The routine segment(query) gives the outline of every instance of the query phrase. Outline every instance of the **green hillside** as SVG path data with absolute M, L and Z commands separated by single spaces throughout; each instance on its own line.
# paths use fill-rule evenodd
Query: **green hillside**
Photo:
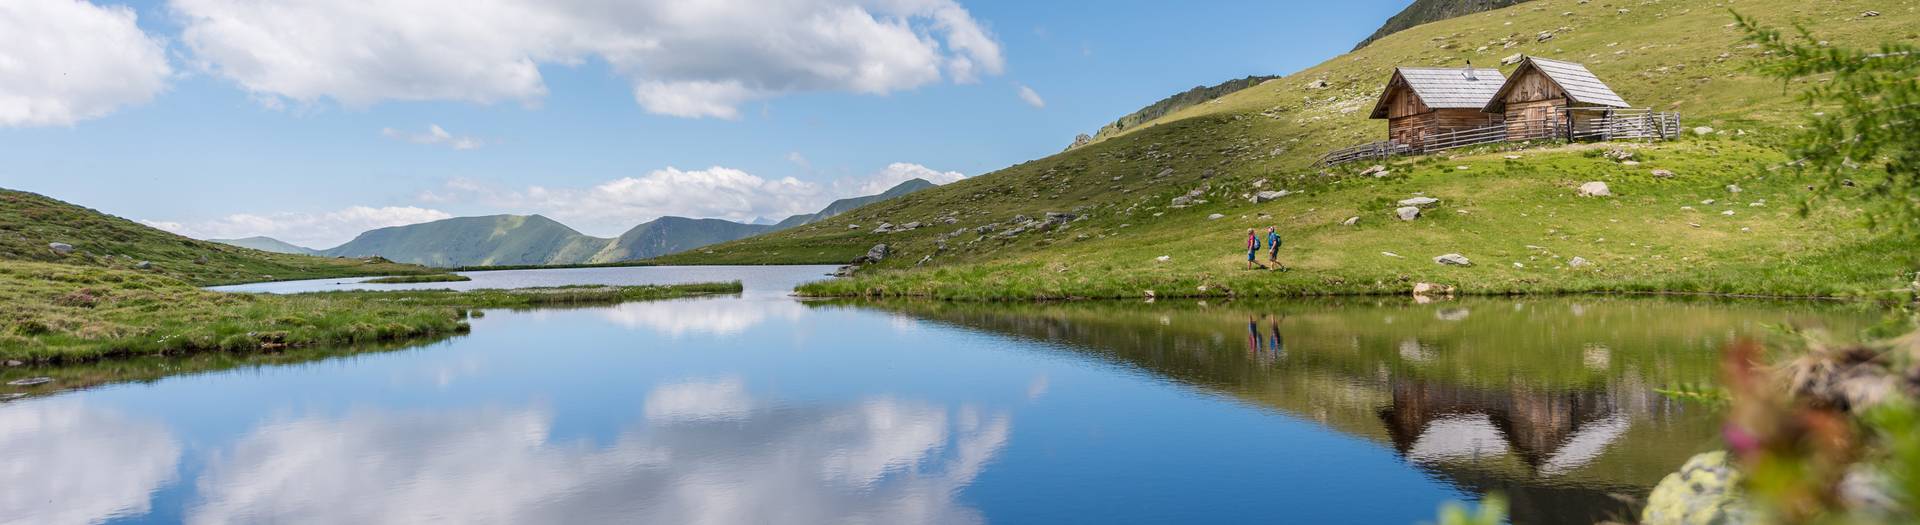
M 916 178 L 901 183 L 879 194 L 835 200 L 819 212 L 810 214 L 794 215 L 776 224 L 776 229 L 783 229 L 820 221 L 872 203 L 891 199 L 938 186 L 923 179 Z
M 1789 86 L 1761 78 L 1744 67 L 1760 53 L 1744 43 L 1730 13 L 1710 1 L 1675 1 L 1632 5 L 1562 0 L 1541 0 L 1415 27 L 1303 71 L 1190 108 L 1080 148 L 759 238 L 661 258 L 662 263 L 844 263 L 885 242 L 895 255 L 849 279 L 820 283 L 806 291 L 833 294 L 884 293 L 963 298 L 1120 297 L 1183 295 L 1404 292 L 1418 280 L 1456 284 L 1471 292 L 1615 290 L 1825 295 L 1905 287 L 1917 262 L 1906 244 L 1865 234 L 1854 209 L 1825 205 L 1803 219 L 1793 208 L 1807 195 L 1805 183 L 1774 169 L 1787 160 L 1773 149 L 1804 115 Z M 1583 62 L 1632 104 L 1681 113 L 1687 126 L 1711 127 L 1710 132 L 1673 143 L 1551 146 L 1513 152 L 1485 150 L 1390 162 L 1387 178 L 1358 177 L 1359 166 L 1324 173 L 1311 165 L 1326 150 L 1384 138 L 1384 123 L 1366 117 L 1393 66 L 1491 66 L 1516 53 Z M 1808 3 L 1783 0 L 1741 2 L 1740 11 L 1778 25 L 1800 23 L 1834 44 L 1872 47 L 1885 38 L 1914 39 L 1920 12 L 1859 1 Z M 1293 272 L 1244 271 L 1245 230 L 1277 224 L 1289 243 L 1282 256 Z M 1393 219 L 1396 202 L 1418 194 L 1442 199 L 1416 222 Z M 1576 198 L 1574 188 L 1588 180 L 1608 183 L 1616 197 Z M 938 224 L 907 232 L 873 233 L 869 228 L 880 221 Z M 1466 268 L 1438 265 L 1432 257 L 1458 252 L 1475 262 Z M 1247 197 L 1269 188 L 1290 191 L 1288 196 L 1255 205 Z M 1638 165 L 1620 163 L 1600 155 L 1609 148 L 1633 151 Z M 1171 199 L 1191 193 L 1203 203 L 1176 209 Z M 1075 215 L 1049 226 L 1043 219 L 1049 212 Z M 1653 169 L 1671 170 L 1673 178 L 1654 178 Z M 1573 256 L 1595 264 L 1570 267 Z M 1881 16 L 1858 16 L 1878 6 Z
M 375 229 L 363 233 L 345 244 L 323 251 L 327 255 L 357 257 L 375 255 L 402 262 L 442 267 L 467 266 L 572 264 L 591 261 L 609 246 L 609 240 L 585 235 L 543 216 L 494 215 L 475 217 L 460 217 L 424 223 Z
M 703 246 L 744 238 L 775 230 L 777 226 L 745 224 L 716 219 L 692 219 L 677 217 L 663 217 L 634 227 L 614 240 L 611 246 L 600 256 L 589 262 L 594 263 L 625 261 L 649 258 L 689 250 Z
M 434 273 L 429 269 L 377 260 L 342 259 L 273 253 L 179 236 L 128 220 L 32 193 L 0 189 L 0 261 L 33 261 L 110 269 L 136 270 L 200 285 L 363 275 L 393 275 Z M 64 255 L 49 247 L 58 242 L 73 248 Z
M 266 236 L 256 236 L 247 238 L 231 239 L 207 239 L 208 241 L 275 253 L 311 255 L 316 254 L 316 250 L 295 245 Z
M 1186 108 L 1205 103 L 1247 88 L 1253 87 L 1278 77 L 1266 76 L 1251 76 L 1232 80 L 1211 86 L 1197 86 L 1186 91 L 1168 97 L 1126 115 L 1102 127 L 1091 139 L 1096 140 L 1106 138 Z M 1077 141 L 1073 147 L 1084 145 Z

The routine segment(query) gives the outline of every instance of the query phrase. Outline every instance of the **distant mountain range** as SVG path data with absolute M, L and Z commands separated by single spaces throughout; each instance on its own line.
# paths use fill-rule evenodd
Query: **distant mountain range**
M 867 205 L 937 186 L 923 179 L 912 179 L 879 194 L 838 200 L 816 213 L 795 215 L 773 224 L 750 224 L 717 219 L 695 219 L 667 216 L 643 223 L 612 239 L 589 236 L 542 215 L 499 215 L 456 218 L 366 231 L 343 245 L 321 250 L 305 248 L 268 237 L 212 240 L 220 243 L 278 253 L 347 257 L 379 256 L 392 261 L 442 267 L 479 266 L 595 264 L 645 259 L 812 223 Z
M 1355 46 L 1353 50 L 1358 50 L 1381 38 L 1415 26 L 1471 14 L 1490 11 L 1529 1 L 1530 0 L 1414 0 L 1410 5 L 1389 19 L 1373 33 Z
M 317 250 L 288 243 L 270 237 L 260 236 L 235 239 L 207 239 L 208 241 L 274 253 L 306 255 L 312 255 L 319 254 Z

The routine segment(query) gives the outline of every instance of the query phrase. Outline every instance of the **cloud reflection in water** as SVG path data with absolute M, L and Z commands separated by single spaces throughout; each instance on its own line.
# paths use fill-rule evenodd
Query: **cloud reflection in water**
M 653 389 L 645 403 L 646 419 L 606 447 L 551 440 L 552 415 L 543 409 L 410 413 L 373 411 L 297 419 L 268 425 L 242 438 L 229 453 L 213 459 L 199 485 L 201 502 L 188 512 L 192 523 L 291 522 L 332 523 L 498 522 L 779 523 L 978 523 L 982 516 L 954 498 L 1005 445 L 1011 426 L 1007 414 L 884 398 L 867 399 L 844 406 L 785 407 L 752 399 L 737 378 L 666 385 Z

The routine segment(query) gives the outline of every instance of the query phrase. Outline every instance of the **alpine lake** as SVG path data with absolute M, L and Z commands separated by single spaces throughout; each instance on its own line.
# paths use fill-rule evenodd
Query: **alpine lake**
M 396 347 L 312 349 L 257 356 L 214 355 L 130 360 L 55 369 L 0 369 L 0 381 L 50 375 L 51 384 L 0 387 L 0 523 L 977 523 L 1415 523 L 1434 520 L 1439 505 L 1500 494 L 1510 501 L 1513 523 L 1584 524 L 1627 517 L 1657 482 L 1695 453 L 1720 448 L 1721 406 L 1663 395 L 1659 390 L 1716 384 L 1722 348 L 1741 338 L 1778 338 L 1781 327 L 1824 328 L 1847 334 L 1879 320 L 1876 309 L 1853 303 L 1630 297 L 1468 298 L 1422 303 L 1406 297 L 1157 302 L 961 303 L 902 300 L 808 300 L 789 296 L 794 284 L 825 277 L 832 267 L 652 267 L 468 272 L 469 282 L 369 286 L 352 279 L 241 285 L 220 290 L 271 293 L 340 289 L 455 288 L 743 281 L 744 294 L 588 308 L 486 311 L 463 336 Z

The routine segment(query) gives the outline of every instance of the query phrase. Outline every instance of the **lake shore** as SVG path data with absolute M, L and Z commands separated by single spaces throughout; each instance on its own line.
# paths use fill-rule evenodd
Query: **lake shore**
M 0 335 L 0 363 L 12 366 L 78 363 L 126 357 L 180 355 L 204 352 L 270 352 L 329 345 L 384 343 L 435 338 L 464 333 L 469 329 L 466 319 L 480 309 L 614 304 L 624 302 L 741 293 L 739 282 L 625 286 L 570 286 L 498 290 L 345 291 L 281 295 L 228 293 L 205 290 L 169 277 L 131 271 L 18 261 L 0 269 L 0 294 L 10 328 Z

